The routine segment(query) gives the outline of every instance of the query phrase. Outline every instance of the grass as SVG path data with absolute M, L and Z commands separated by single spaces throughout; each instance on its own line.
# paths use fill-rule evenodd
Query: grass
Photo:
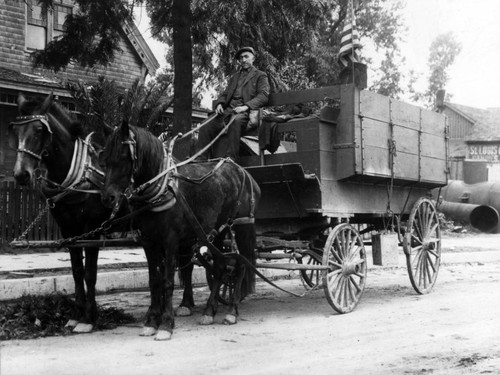
M 72 333 L 64 327 L 75 307 L 75 302 L 67 296 L 59 293 L 55 293 L 45 296 L 24 296 L 17 301 L 0 305 L 0 340 L 27 339 L 32 339 L 41 337 L 58 336 L 64 336 Z M 95 328 L 99 330 L 111 329 L 115 328 L 119 325 L 131 323 L 135 322 L 135 318 L 119 309 L 112 307 L 106 307 L 98 306 L 99 317 Z

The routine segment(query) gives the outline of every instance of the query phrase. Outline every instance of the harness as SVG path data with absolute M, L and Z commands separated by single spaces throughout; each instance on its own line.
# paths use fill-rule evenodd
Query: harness
M 43 179 L 42 192 L 47 198 L 47 202 L 53 207 L 56 202 L 73 193 L 100 194 L 100 188 L 102 188 L 104 179 L 104 173 L 93 164 L 92 155 L 97 153 L 91 143 L 92 132 L 83 141 L 80 137 L 76 140 L 70 168 L 65 178 L 61 184 L 49 180 L 41 176 L 38 178 Z M 11 122 L 10 126 L 23 126 L 33 122 L 38 121 L 42 124 L 52 137 L 53 133 L 47 115 L 28 115 L 16 117 L 15 121 Z M 34 152 L 23 147 L 18 147 L 16 151 L 30 155 L 39 161 L 43 159 L 44 148 L 40 154 Z M 98 189 L 88 189 L 82 188 L 82 185 L 87 182 Z M 79 201 L 86 199 L 83 195 Z
M 44 178 L 44 184 L 42 187 L 43 194 L 48 197 L 52 203 L 59 201 L 64 197 L 72 193 L 99 194 L 104 182 L 104 172 L 95 166 L 92 160 L 92 154 L 97 153 L 91 143 L 92 132 L 83 140 L 79 137 L 75 142 L 75 146 L 70 168 L 67 175 L 61 184 L 59 184 Z M 83 195 L 82 200 L 87 198 Z M 94 186 L 94 190 L 89 188 Z
M 47 115 L 27 115 L 25 116 L 20 116 L 16 117 L 15 121 L 10 123 L 10 127 L 15 126 L 21 126 L 37 121 L 43 124 L 49 133 L 52 135 L 52 131 L 49 124 Z M 19 153 L 25 153 L 31 156 L 40 161 L 42 158 L 42 153 L 38 154 L 30 150 L 24 148 L 18 147 L 16 151 Z

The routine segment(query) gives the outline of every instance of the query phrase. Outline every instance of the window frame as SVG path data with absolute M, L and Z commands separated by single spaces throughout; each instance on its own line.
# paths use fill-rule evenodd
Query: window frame
M 48 8 L 46 12 L 41 11 L 41 21 L 32 17 L 33 6 L 39 7 L 37 0 L 25 0 L 25 51 L 30 53 L 40 49 L 28 45 L 29 35 L 29 30 L 30 26 L 44 28 L 44 35 L 45 37 L 44 48 L 53 40 L 57 38 L 64 30 L 64 26 L 58 23 L 58 14 L 64 10 L 67 10 L 66 14 L 73 14 L 74 7 L 69 0 L 54 0 L 54 8 Z

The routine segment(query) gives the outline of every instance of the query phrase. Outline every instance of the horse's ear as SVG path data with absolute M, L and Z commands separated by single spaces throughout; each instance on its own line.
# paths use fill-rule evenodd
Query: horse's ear
M 120 130 L 123 137 L 128 137 L 129 135 L 129 125 L 127 120 L 123 120 L 121 126 Z
M 53 92 L 51 92 L 45 99 L 42 104 L 41 109 L 44 114 L 48 109 L 49 109 L 52 104 L 53 100 Z
M 18 107 L 22 107 L 27 100 L 23 94 L 21 93 L 19 93 L 17 100 Z

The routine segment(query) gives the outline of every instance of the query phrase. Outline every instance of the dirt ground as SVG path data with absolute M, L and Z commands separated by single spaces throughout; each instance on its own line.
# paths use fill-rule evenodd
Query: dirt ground
M 432 293 L 420 297 L 412 289 L 404 267 L 369 269 L 366 289 L 359 305 L 351 314 L 337 315 L 326 301 L 322 289 L 310 292 L 299 298 L 288 295 L 262 282 L 257 284 L 257 293 L 241 303 L 239 324 L 229 326 L 220 324 L 222 316 L 213 326 L 198 326 L 203 304 L 208 294 L 205 287 L 196 289 L 197 308 L 193 316 L 176 320 L 176 329 L 171 342 L 157 342 L 147 337 L 139 337 L 141 323 L 89 334 L 0 343 L 0 375 L 27 374 L 171 374 L 178 371 L 187 374 L 328 374 L 500 374 L 500 261 L 477 261 L 477 252 L 497 251 L 500 235 L 457 237 L 447 242 L 437 283 Z M 147 292 L 125 292 L 99 297 L 99 303 L 117 306 L 141 318 L 149 304 Z M 305 293 L 299 278 L 277 280 L 280 286 L 298 293 Z M 470 261 L 453 262 L 464 251 L 471 252 Z M 180 302 L 180 293 L 176 290 L 176 299 Z

